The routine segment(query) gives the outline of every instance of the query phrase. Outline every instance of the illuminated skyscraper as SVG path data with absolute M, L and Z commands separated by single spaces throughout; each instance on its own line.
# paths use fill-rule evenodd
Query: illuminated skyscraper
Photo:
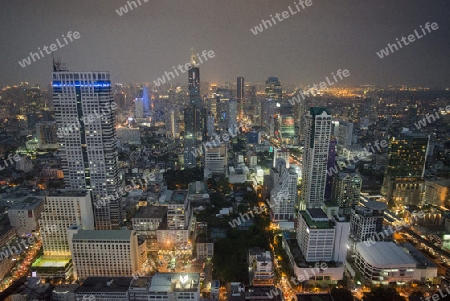
M 243 118 L 245 105 L 245 92 L 244 77 L 237 77 L 237 94 L 236 98 L 237 102 L 237 111 L 238 109 L 237 115 L 239 120 L 240 120 Z
M 108 196 L 112 200 L 105 205 L 94 209 L 95 229 L 111 229 L 118 228 L 122 220 L 122 198 L 117 193 L 120 186 L 117 167 L 118 156 L 116 136 L 114 111 L 116 107 L 112 97 L 110 72 L 71 72 L 54 70 L 53 75 L 53 101 L 57 128 L 67 128 L 68 124 L 76 125 L 59 137 L 60 151 L 65 183 L 65 187 L 70 190 L 77 191 L 91 190 L 94 204 L 99 200 Z
M 381 192 L 386 201 L 391 206 L 401 206 L 409 204 L 419 205 L 422 200 L 424 189 L 424 177 L 426 158 L 428 150 L 429 136 L 422 134 L 406 132 L 401 134 L 397 137 L 392 137 L 389 142 L 388 155 L 388 165 L 386 169 L 385 175 Z
M 325 190 L 327 174 L 327 164 L 331 130 L 331 125 L 332 117 L 326 108 L 312 107 L 306 115 L 306 121 L 305 144 L 303 159 L 302 199 L 301 207 L 313 208 L 317 208 L 321 206 L 324 201 Z
M 206 139 L 206 110 L 202 103 L 200 93 L 200 75 L 198 59 L 191 46 L 191 67 L 188 71 L 189 102 L 184 111 L 184 121 L 185 125 L 184 142 L 184 166 L 187 168 L 196 166 L 196 158 L 192 152 L 197 146 L 198 142 Z

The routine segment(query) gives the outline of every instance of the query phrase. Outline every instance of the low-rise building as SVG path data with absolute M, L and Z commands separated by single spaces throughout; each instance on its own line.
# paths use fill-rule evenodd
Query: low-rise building
M 11 224 L 16 230 L 19 235 L 30 234 L 34 232 L 39 230 L 39 225 L 38 221 L 40 217 L 44 207 L 44 201 L 43 197 L 33 197 L 29 196 L 31 197 L 26 197 L 20 200 L 16 200 L 13 204 L 11 204 L 8 210 L 8 217 Z
M 113 300 L 118 301 L 129 301 L 129 291 L 130 285 L 133 279 L 132 277 L 87 277 L 83 282 L 83 283 L 76 293 L 76 300 L 79 301 L 93 300 L 96 301 L 109 301 Z
M 437 266 L 430 261 L 419 257 L 420 252 L 411 246 L 406 247 L 398 245 L 392 242 L 360 242 L 356 244 L 356 250 L 355 265 L 365 278 L 375 284 L 388 284 L 391 282 L 427 281 L 432 280 L 437 276 Z
M 213 257 L 214 253 L 214 241 L 211 239 L 204 238 L 202 237 L 198 237 L 196 243 L 197 259 L 210 259 Z

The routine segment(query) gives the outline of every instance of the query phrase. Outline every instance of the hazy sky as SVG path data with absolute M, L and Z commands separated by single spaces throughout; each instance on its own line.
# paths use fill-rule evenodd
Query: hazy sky
M 291 7 L 295 9 L 293 0 L 150 0 L 122 16 L 117 15 L 116 9 L 127 4 L 127 0 L 47 0 L 43 1 L 21 0 L 2 0 L 0 19 L 0 83 L 16 83 L 22 81 L 37 83 L 50 83 L 52 69 L 51 54 L 23 68 L 17 63 L 39 48 L 54 43 L 69 31 L 79 31 L 80 38 L 55 51 L 55 57 L 62 57 L 71 71 L 111 71 L 114 82 L 152 82 L 175 66 L 189 62 L 189 46 L 193 45 L 197 51 L 213 50 L 216 56 L 200 66 L 202 81 L 216 82 L 235 81 L 237 76 L 243 76 L 247 82 L 264 82 L 268 76 L 277 76 L 282 83 L 317 84 L 338 69 L 349 69 L 350 75 L 341 84 L 416 84 L 450 87 L 450 0 L 312 0 L 312 5 L 256 35 L 249 30 L 260 24 L 262 19 L 269 20 L 270 14 L 281 13 Z M 427 22 L 437 22 L 439 28 L 382 59 L 375 54 L 397 38 L 412 34 Z M 170 82 L 187 82 L 187 73 Z

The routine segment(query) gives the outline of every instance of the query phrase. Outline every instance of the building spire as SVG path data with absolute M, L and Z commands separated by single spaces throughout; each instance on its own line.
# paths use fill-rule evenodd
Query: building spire
M 194 67 L 195 67 L 199 65 L 198 63 L 198 59 L 196 54 L 195 54 L 193 46 L 190 46 L 191 54 L 191 66 Z

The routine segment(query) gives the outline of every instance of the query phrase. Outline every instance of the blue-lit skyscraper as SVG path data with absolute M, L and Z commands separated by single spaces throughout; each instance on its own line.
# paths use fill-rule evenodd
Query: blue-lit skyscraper
M 103 199 L 107 199 L 106 204 L 94 208 L 94 219 L 96 229 L 112 229 L 119 228 L 122 218 L 122 198 L 118 193 L 119 189 L 118 166 L 117 167 L 118 155 L 115 128 L 115 122 L 113 97 L 109 72 L 73 72 L 56 70 L 53 74 L 53 102 L 56 122 L 58 129 L 67 128 L 63 135 L 59 135 L 58 140 L 66 188 L 75 191 L 91 190 L 94 204 Z

